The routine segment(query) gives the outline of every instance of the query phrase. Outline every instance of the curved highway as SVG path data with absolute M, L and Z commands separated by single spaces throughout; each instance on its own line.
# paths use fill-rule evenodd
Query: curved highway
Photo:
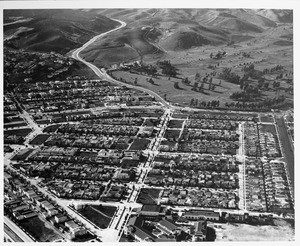
M 115 19 L 111 19 L 118 22 L 121 24 L 121 25 L 111 30 L 96 36 L 91 39 L 81 47 L 75 50 L 72 54 L 72 58 L 73 58 L 83 63 L 92 69 L 94 72 L 100 79 L 108 81 L 121 86 L 125 86 L 129 88 L 135 89 L 149 94 L 156 98 L 157 101 L 162 103 L 165 106 L 169 108 L 172 106 L 167 102 L 160 96 L 156 93 L 148 89 L 137 86 L 131 85 L 128 84 L 114 79 L 108 75 L 104 69 L 100 69 L 93 64 L 90 63 L 86 61 L 82 58 L 80 56 L 80 52 L 82 51 L 99 38 L 100 38 L 110 33 L 118 30 L 126 26 L 126 23 L 122 21 Z

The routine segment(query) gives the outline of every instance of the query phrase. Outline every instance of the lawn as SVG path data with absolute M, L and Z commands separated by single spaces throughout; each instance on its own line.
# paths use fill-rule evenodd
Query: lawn
M 161 191 L 161 189 L 146 188 L 142 188 L 140 193 L 137 199 L 138 204 L 139 203 L 146 204 L 157 204 L 157 200 Z
M 150 140 L 146 139 L 135 139 L 130 147 L 130 150 L 145 150 L 150 142 Z
M 92 205 L 88 205 L 83 209 L 78 211 L 78 212 L 92 222 L 99 227 L 103 229 L 107 228 L 117 208 L 112 206 Z
M 4 135 L 15 135 L 25 137 L 32 131 L 30 128 L 22 128 L 22 129 L 6 130 L 4 131 Z
M 32 145 L 40 145 L 44 143 L 50 136 L 49 134 L 40 134 L 36 136 L 30 143 Z

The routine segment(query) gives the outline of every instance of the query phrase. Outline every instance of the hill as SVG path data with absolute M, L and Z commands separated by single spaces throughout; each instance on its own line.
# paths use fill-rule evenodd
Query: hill
M 129 61 L 137 57 L 141 59 L 152 56 L 157 58 L 162 57 L 169 51 L 188 50 L 192 48 L 210 45 L 214 46 L 225 45 L 233 42 L 236 44 L 258 38 L 273 29 L 278 27 L 278 24 L 286 23 L 292 20 L 292 11 L 288 10 L 231 9 L 107 9 L 105 10 L 90 10 L 91 12 L 122 20 L 126 22 L 127 26 L 116 33 L 97 41 L 91 48 L 83 52 L 86 58 L 91 61 L 95 59 L 95 54 L 97 49 L 102 51 L 97 53 L 102 57 L 110 57 L 110 61 L 116 62 Z M 110 49 L 103 50 L 104 47 L 110 47 Z M 92 48 L 94 52 L 90 52 Z M 109 56 L 110 53 L 113 57 Z
M 65 53 L 76 47 L 78 47 L 92 37 L 100 33 L 111 29 L 118 25 L 118 23 L 106 17 L 96 13 L 79 10 L 70 10 L 61 9 L 57 10 L 4 10 L 4 33 L 5 45 L 13 48 L 29 50 L 31 51 L 48 52 L 53 51 L 61 53 Z

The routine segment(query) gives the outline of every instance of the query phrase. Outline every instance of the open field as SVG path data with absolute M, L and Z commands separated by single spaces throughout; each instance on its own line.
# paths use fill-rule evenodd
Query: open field
M 223 102 L 231 102 L 229 97 L 233 91 L 238 90 L 239 86 L 228 82 L 222 81 L 221 86 L 218 86 L 219 80 L 213 80 L 213 84 L 217 85 L 215 91 L 204 90 L 204 93 L 198 92 L 192 90 L 192 85 L 187 85 L 181 82 L 182 78 L 171 78 L 163 76 L 158 76 L 157 78 L 153 78 L 154 84 L 148 83 L 147 79 L 151 77 L 147 76 L 123 71 L 116 71 L 112 73 L 114 77 L 118 80 L 121 78 L 132 85 L 137 77 L 137 85 L 151 90 L 157 93 L 163 97 L 166 93 L 166 100 L 172 102 L 181 104 L 185 106 L 189 106 L 192 98 L 197 99 L 202 101 L 215 100 L 219 100 Z M 174 88 L 175 81 L 179 83 L 179 89 Z M 205 88 L 207 88 L 209 84 L 205 84 Z
M 156 200 L 157 200 L 161 191 L 161 189 L 151 189 L 143 188 L 140 193 L 137 199 L 137 202 L 144 204 L 156 204 Z
M 21 222 L 20 223 L 26 230 L 27 231 L 39 241 L 42 242 L 52 241 L 62 238 L 52 229 L 51 229 L 49 225 L 48 225 L 43 221 L 37 217 L 35 217 Z
M 274 21 L 271 16 L 275 17 L 278 13 L 269 15 L 256 10 L 212 10 L 208 9 L 191 11 L 174 9 L 160 9 L 156 10 L 158 14 L 153 15 L 149 9 L 141 10 L 133 9 L 128 12 L 104 11 L 105 13 L 125 21 L 127 25 L 124 29 L 98 40 L 82 53 L 84 58 L 99 67 L 115 65 L 125 62 L 141 61 L 145 64 L 150 64 L 155 66 L 157 61 L 168 60 L 177 70 L 178 74 L 176 78 L 164 76 L 158 70 L 159 76 L 153 78 L 154 84 L 148 83 L 149 76 L 122 71 L 113 71 L 112 75 L 117 79 L 122 79 L 132 85 L 137 78 L 137 85 L 150 89 L 171 102 L 187 106 L 192 98 L 201 101 L 221 100 L 221 108 L 227 102 L 232 102 L 229 95 L 240 90 L 239 84 L 234 84 L 221 80 L 221 86 L 219 75 L 225 68 L 230 68 L 232 72 L 242 77 L 245 73 L 242 69 L 246 66 L 254 65 L 254 69 L 261 72 L 265 69 L 271 69 L 278 65 L 284 66 L 281 70 L 263 74 L 264 82 L 269 84 L 268 89 L 261 90 L 261 95 L 255 98 L 251 98 L 254 103 L 283 94 L 287 99 L 286 105 L 292 106 L 293 96 L 289 91 L 293 86 L 292 82 L 293 76 L 293 29 L 291 13 L 283 13 L 284 18 Z M 206 76 L 213 77 L 213 83 L 216 87 L 214 91 L 210 90 L 208 83 L 204 82 L 204 89 L 201 93 L 192 90 L 197 72 L 202 80 Z M 258 83 L 258 78 L 250 77 L 246 80 L 248 85 L 256 87 Z M 226 53 L 219 58 L 214 58 L 212 54 L 216 55 L 219 51 Z M 188 78 L 191 84 L 187 85 L 180 81 L 184 78 Z M 273 81 L 280 81 L 279 88 L 273 88 Z M 179 88 L 174 88 L 174 83 L 179 83 Z M 281 79 L 277 79 L 278 75 L 282 75 Z
M 260 119 L 262 123 L 274 123 L 274 119 L 272 115 L 264 114 L 265 115 L 260 115 Z
M 48 126 L 43 129 L 43 132 L 54 132 L 62 125 L 60 124 L 56 124 L 54 125 Z
M 110 223 L 111 219 L 115 212 L 117 208 L 116 207 L 102 206 L 90 205 L 88 205 L 83 209 L 78 212 L 81 214 L 96 225 L 103 229 L 108 227 L 109 223 Z
M 150 142 L 150 140 L 146 139 L 135 139 L 130 147 L 130 150 L 145 150 Z
M 15 135 L 25 137 L 32 131 L 30 128 L 22 128 L 22 129 L 6 130 L 4 131 L 4 135 Z
M 295 240 L 295 232 L 293 228 L 289 224 L 285 224 L 277 226 L 254 226 L 246 224 L 217 224 L 222 228 L 216 228 L 216 234 L 217 236 L 216 241 L 291 241 Z
M 183 120 L 170 120 L 168 127 L 171 128 L 182 128 Z
M 40 145 L 44 143 L 50 136 L 51 135 L 45 134 L 40 134 L 36 136 L 30 143 L 30 144 L 35 145 Z
M 263 132 L 269 132 L 276 136 L 277 136 L 277 134 L 275 126 L 273 124 L 269 125 L 271 124 L 262 124 L 260 130 Z

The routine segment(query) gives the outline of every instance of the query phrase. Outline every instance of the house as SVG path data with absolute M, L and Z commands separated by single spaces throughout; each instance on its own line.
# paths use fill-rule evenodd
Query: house
M 54 209 L 49 209 L 47 212 L 49 216 L 57 215 L 59 213 L 58 210 L 57 210 L 53 208 Z
M 185 218 L 191 220 L 204 220 L 206 219 L 212 221 L 219 221 L 220 217 L 219 213 L 209 210 L 188 210 L 184 215 Z
M 60 223 L 64 222 L 68 220 L 68 217 L 63 215 L 60 213 L 59 213 L 55 215 L 54 218 L 54 219 L 56 223 Z
M 82 227 L 77 224 L 72 220 L 65 222 L 65 226 L 69 228 L 69 230 L 70 234 L 69 234 L 71 239 L 72 239 L 78 236 L 86 234 L 87 232 L 86 228 Z

